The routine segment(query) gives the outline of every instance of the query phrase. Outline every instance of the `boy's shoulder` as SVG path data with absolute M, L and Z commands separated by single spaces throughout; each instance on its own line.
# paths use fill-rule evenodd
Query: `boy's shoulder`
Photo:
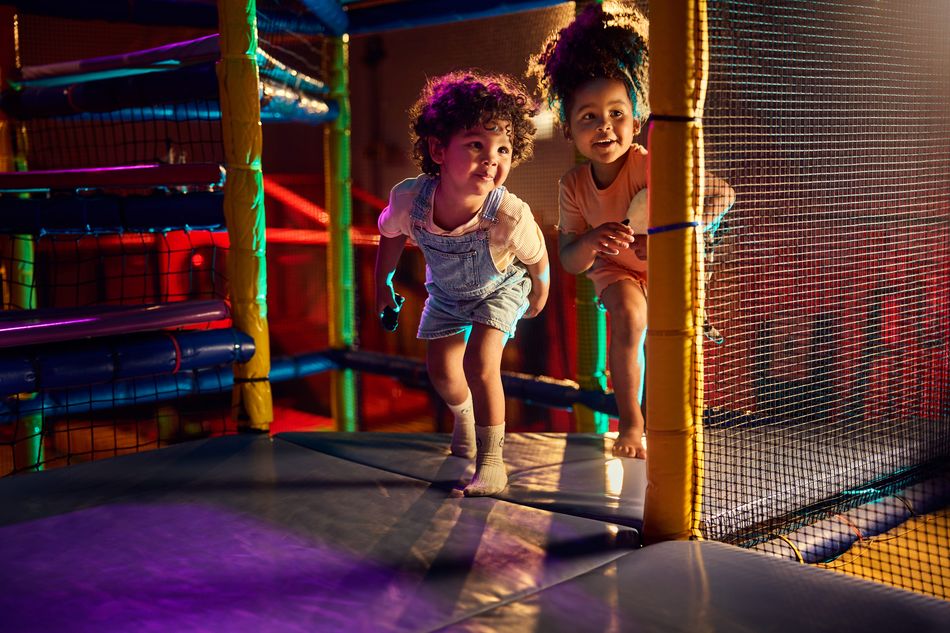
M 424 175 L 420 175 L 415 177 L 405 179 L 395 185 L 391 190 L 389 198 L 390 207 L 393 207 L 395 211 L 405 211 L 410 208 L 415 199 L 422 187 L 428 177 Z
M 525 213 L 531 214 L 529 205 L 506 188 L 505 192 L 499 205 L 499 213 L 506 215 L 514 219 L 518 219 Z
M 424 175 L 420 175 L 415 177 L 405 179 L 395 185 L 392 189 L 391 193 L 393 196 L 412 195 L 416 194 L 422 186 L 428 176 Z

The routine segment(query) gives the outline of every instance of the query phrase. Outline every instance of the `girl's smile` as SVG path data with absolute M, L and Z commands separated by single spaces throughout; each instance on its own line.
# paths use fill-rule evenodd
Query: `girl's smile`
M 613 181 L 623 164 L 623 159 L 632 145 L 640 126 L 639 121 L 633 114 L 633 106 L 628 92 L 623 82 L 613 79 L 597 79 L 589 82 L 576 91 L 568 118 L 568 131 L 579 152 L 592 163 L 592 169 L 599 186 L 606 187 Z

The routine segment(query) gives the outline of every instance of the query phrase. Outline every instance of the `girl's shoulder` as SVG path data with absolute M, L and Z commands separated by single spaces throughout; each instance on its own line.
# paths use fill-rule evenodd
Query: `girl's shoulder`
M 577 190 L 579 183 L 583 183 L 590 179 L 590 163 L 585 162 L 572 168 L 563 175 L 560 180 L 561 187 L 571 190 Z
M 626 179 L 635 192 L 647 186 L 648 170 L 648 154 L 646 148 L 640 145 L 633 145 L 629 150 L 624 170 L 626 174 Z
M 638 144 L 633 144 L 628 153 L 627 161 L 628 165 L 631 165 L 645 169 L 648 158 L 648 153 L 646 148 Z

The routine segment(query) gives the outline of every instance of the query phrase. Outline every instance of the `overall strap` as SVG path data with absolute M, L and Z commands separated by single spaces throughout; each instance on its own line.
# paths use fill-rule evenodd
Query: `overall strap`
M 431 210 L 433 193 L 438 182 L 438 178 L 427 174 L 424 174 L 418 177 L 422 182 L 420 189 L 413 202 L 410 216 L 412 220 L 423 223 Z
M 483 210 L 481 214 L 483 220 L 487 221 L 493 224 L 497 222 L 496 218 L 499 207 L 506 190 L 503 186 L 495 189 L 488 195 L 484 204 L 483 205 Z

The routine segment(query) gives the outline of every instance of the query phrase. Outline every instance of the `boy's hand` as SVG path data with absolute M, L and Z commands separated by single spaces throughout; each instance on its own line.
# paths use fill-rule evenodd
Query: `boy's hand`
M 616 222 L 607 222 L 588 231 L 583 238 L 588 248 L 596 255 L 605 255 L 614 256 L 619 254 L 621 249 L 628 249 L 634 241 L 634 232 L 626 223 Z
M 398 311 L 401 306 L 401 301 L 397 300 L 398 295 L 391 284 L 378 284 L 376 290 L 376 311 L 380 318 L 387 307 Z
M 527 319 L 535 317 L 542 311 L 546 304 L 549 292 L 549 284 L 541 283 L 533 283 L 532 288 L 528 295 L 527 299 L 529 305 L 523 317 Z
M 404 302 L 404 297 L 395 292 L 390 284 L 380 285 L 377 291 L 377 295 L 383 295 L 377 297 L 377 306 L 382 305 L 381 309 L 377 308 L 382 327 L 391 332 L 396 330 L 398 326 L 398 314 Z

